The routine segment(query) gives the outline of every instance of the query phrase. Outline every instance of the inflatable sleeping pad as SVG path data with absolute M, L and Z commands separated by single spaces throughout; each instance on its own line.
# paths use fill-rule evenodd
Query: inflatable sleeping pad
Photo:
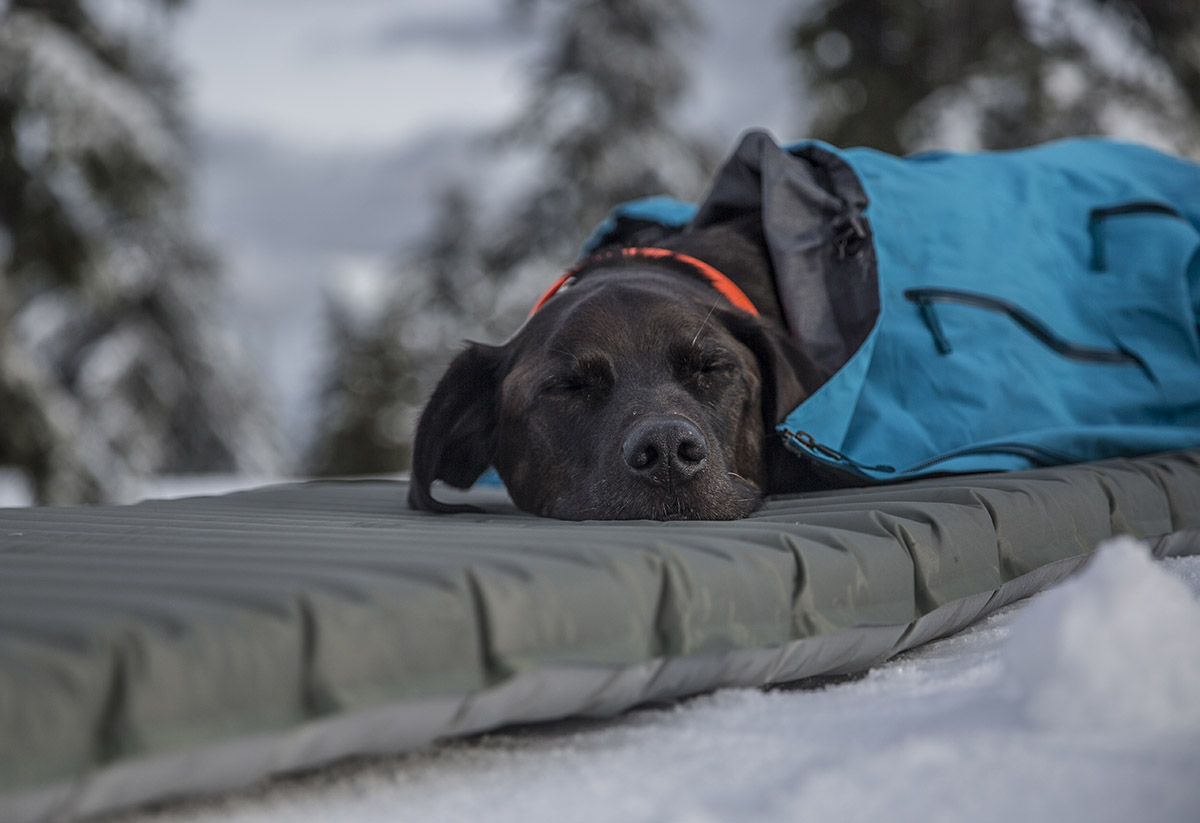
M 1067 575 L 1103 540 L 1120 532 L 1148 539 L 1158 555 L 1200 553 L 1200 450 L 1014 473 L 967 476 L 772 499 L 762 511 L 742 521 L 569 523 L 519 514 L 497 490 L 466 493 L 487 514 L 439 516 L 409 511 L 400 481 L 325 482 L 271 487 L 225 496 L 115 506 L 0 510 L 0 819 L 8 823 L 70 819 L 174 796 L 232 790 L 260 779 L 354 755 L 405 751 L 444 738 L 520 722 L 613 715 L 633 706 L 733 686 L 752 686 L 866 669 L 897 653 L 956 630 Z

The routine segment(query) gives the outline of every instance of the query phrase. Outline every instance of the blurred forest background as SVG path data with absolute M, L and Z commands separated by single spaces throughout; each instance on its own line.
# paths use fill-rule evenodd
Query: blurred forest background
M 776 66 L 789 81 L 779 89 L 741 75 L 722 39 L 749 36 L 716 0 L 466 0 L 461 10 L 447 2 L 436 17 L 382 31 L 366 48 L 419 51 L 427 40 L 454 36 L 464 54 L 485 52 L 491 37 L 518 44 L 516 70 L 496 73 L 516 102 L 500 119 L 482 117 L 454 139 L 434 134 L 373 165 L 304 163 L 326 208 L 340 208 L 353 190 L 363 211 L 341 245 L 350 249 L 367 226 L 391 246 L 323 280 L 317 318 L 288 317 L 298 286 L 277 275 L 256 277 L 256 260 L 236 259 L 212 226 L 275 232 L 286 215 L 329 222 L 296 192 L 297 167 L 243 139 L 200 139 L 171 30 L 211 0 L 0 0 L 0 479 L 21 484 L 41 504 L 132 500 L 154 488 L 156 477 L 218 474 L 262 478 L 404 472 L 421 400 L 463 338 L 498 342 L 514 331 L 534 298 L 572 260 L 580 243 L 610 206 L 631 197 L 665 193 L 694 200 L 732 142 L 696 113 L 712 113 L 708 86 L 737 79 L 725 117 L 758 117 L 747 101 L 787 94 L 786 107 L 768 100 L 761 117 L 785 140 L 808 136 L 899 153 L 929 149 L 1013 148 L 1072 134 L 1117 134 L 1200 159 L 1200 5 L 1191 0 L 797 0 L 737 5 L 737 14 L 762 16 L 754 41 L 739 46 Z M 197 216 L 196 189 L 206 174 L 245 178 L 207 223 Z M 255 37 L 270 38 L 274 20 L 312 4 L 243 0 L 240 7 Z M 404 109 L 406 95 L 439 93 L 430 76 L 390 78 L 390 97 L 376 106 Z M 237 300 L 255 294 L 288 333 L 270 335 Z M 301 361 L 307 378 L 282 391 L 271 371 Z M 265 205 L 265 180 L 297 205 L 281 214 Z M 302 241 L 290 265 L 302 271 Z M 370 184 L 359 189 L 346 179 L 357 175 Z

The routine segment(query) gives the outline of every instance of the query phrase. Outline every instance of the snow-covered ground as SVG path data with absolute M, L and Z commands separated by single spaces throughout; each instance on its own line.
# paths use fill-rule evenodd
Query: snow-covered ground
M 1137 543 L 1121 539 L 1104 547 L 1084 571 L 1057 588 L 994 615 L 963 633 L 903 655 L 860 679 L 813 690 L 728 690 L 665 708 L 640 710 L 617 720 L 502 732 L 406 756 L 342 765 L 216 801 L 194 802 L 122 817 L 111 823 L 245 823 L 438 821 L 540 823 L 575 821 L 835 821 L 839 823 L 893 821 L 1021 821 L 1144 823 L 1200 820 L 1200 556 L 1154 563 Z
M 273 483 L 283 482 L 282 478 L 232 474 L 160 475 L 147 481 L 140 490 L 134 488 L 128 502 L 132 503 L 148 499 L 167 499 L 224 494 L 257 487 Z M 34 493 L 24 475 L 16 470 L 0 468 L 0 508 L 29 506 L 34 504 Z

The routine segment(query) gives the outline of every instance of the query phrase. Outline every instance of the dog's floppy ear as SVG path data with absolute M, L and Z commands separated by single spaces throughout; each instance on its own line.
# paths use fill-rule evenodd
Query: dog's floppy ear
M 431 496 L 431 485 L 436 479 L 458 488 L 469 488 L 489 466 L 496 450 L 501 357 L 501 348 L 473 343 L 454 359 L 434 391 L 420 418 L 414 443 L 411 478 L 408 501 L 411 508 L 444 513 L 479 510 L 473 506 L 443 503 Z
M 764 432 L 769 434 L 780 421 L 824 381 L 814 362 L 784 334 L 769 327 L 758 319 L 743 312 L 724 312 L 725 325 L 738 340 L 749 349 L 756 359 L 762 381 L 761 398 Z

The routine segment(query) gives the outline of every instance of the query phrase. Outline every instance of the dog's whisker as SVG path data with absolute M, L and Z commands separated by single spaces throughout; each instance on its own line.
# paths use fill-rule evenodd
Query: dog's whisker
M 698 339 L 701 333 L 714 313 L 716 308 L 720 301 L 721 297 L 719 295 L 702 322 L 691 342 L 691 347 L 695 347 Z

